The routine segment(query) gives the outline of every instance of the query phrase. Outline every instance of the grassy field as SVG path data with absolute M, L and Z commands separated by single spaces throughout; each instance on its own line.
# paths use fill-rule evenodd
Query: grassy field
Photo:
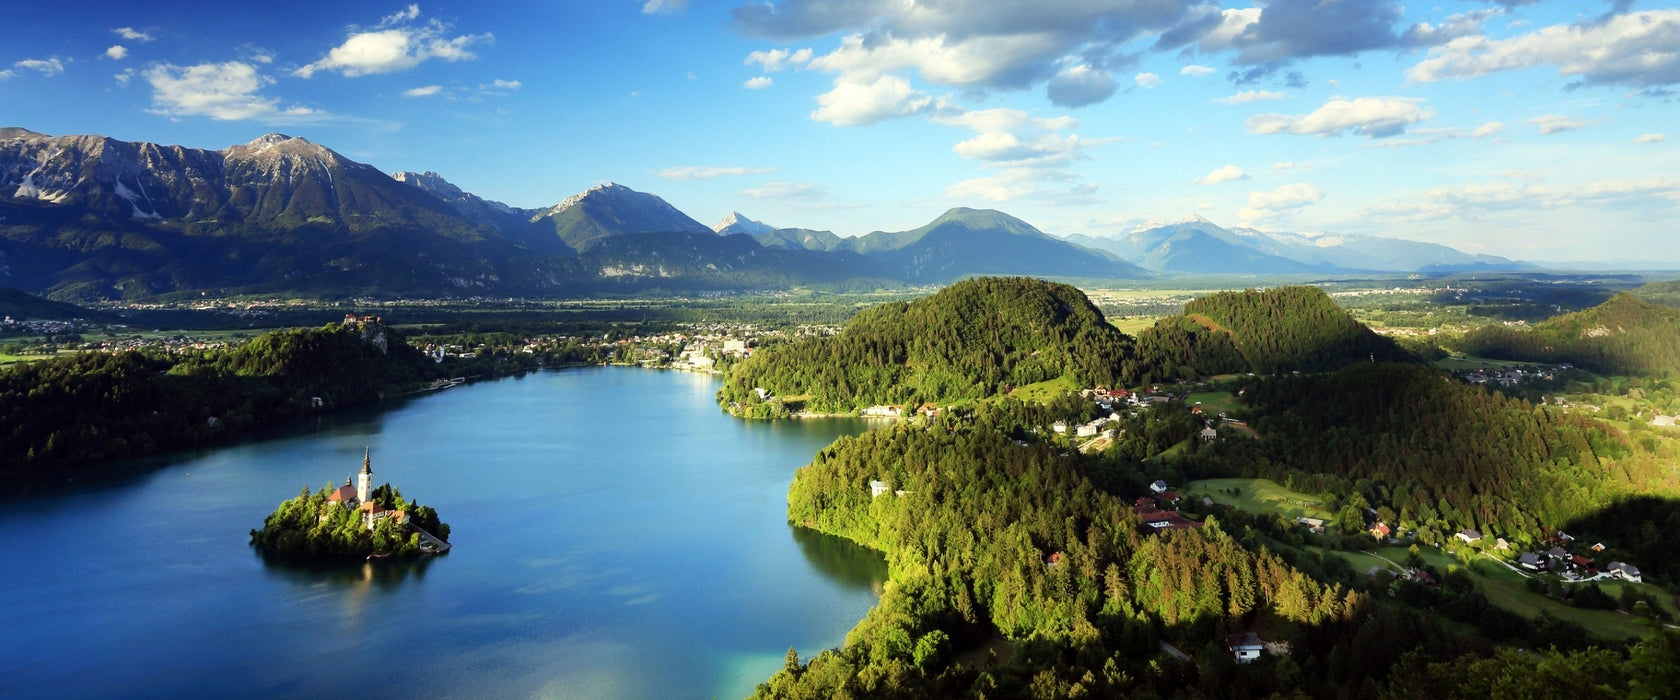
M 1033 402 L 1044 403 L 1079 389 L 1070 378 L 1063 377 L 1055 379 L 1014 388 L 1008 395 L 1024 402 Z
M 1328 519 L 1332 515 L 1321 506 L 1319 499 L 1308 495 L 1290 490 L 1268 479 L 1228 478 L 1192 481 L 1185 492 L 1189 495 L 1210 497 L 1217 503 L 1255 512 L 1279 513 L 1291 519 L 1302 517 Z M 1228 493 L 1229 489 L 1237 489 L 1235 495 Z
M 1110 319 L 1111 324 L 1128 335 L 1135 336 L 1144 330 L 1154 325 L 1159 318 L 1150 316 L 1138 316 L 1115 319 Z
M 1527 362 L 1498 360 L 1468 356 L 1451 356 L 1435 361 L 1433 365 L 1451 371 L 1458 371 L 1491 367 L 1496 368 L 1525 367 L 1534 366 L 1537 363 Z
M 1232 411 L 1241 406 L 1239 400 L 1227 391 L 1215 391 L 1213 392 L 1202 392 L 1189 394 L 1186 400 L 1190 405 L 1201 405 L 1204 411 L 1216 414 L 1220 411 Z

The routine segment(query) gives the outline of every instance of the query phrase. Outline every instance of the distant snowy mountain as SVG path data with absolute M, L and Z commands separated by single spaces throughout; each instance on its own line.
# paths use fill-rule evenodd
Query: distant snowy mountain
M 731 212 L 711 228 L 720 235 L 744 234 L 756 237 L 760 235 L 775 232 L 776 228 L 767 224 L 748 218 L 738 212 Z
M 1356 234 L 1309 234 L 1270 232 L 1249 228 L 1226 229 L 1205 218 L 1194 216 L 1173 224 L 1150 222 L 1127 234 L 1114 237 L 1098 237 L 1076 234 L 1067 238 L 1077 244 L 1110 252 L 1152 271 L 1188 274 L 1287 274 L 1345 272 L 1432 272 L 1462 270 L 1513 270 L 1534 269 L 1532 265 L 1494 256 L 1469 254 L 1443 245 Z

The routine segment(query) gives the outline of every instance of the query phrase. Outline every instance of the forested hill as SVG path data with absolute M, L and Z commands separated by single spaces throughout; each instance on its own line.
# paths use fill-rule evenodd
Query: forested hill
M 15 289 L 0 288 L 0 316 L 9 316 L 19 321 L 27 319 L 50 320 L 90 319 L 107 318 L 107 314 L 67 303 L 53 301 L 34 296 Z
M 1680 371 L 1680 309 L 1649 302 L 1625 291 L 1593 308 L 1552 318 L 1527 331 L 1501 326 L 1489 326 L 1466 334 L 1461 347 L 1466 353 L 1482 357 L 1547 362 L 1571 362 L 1594 371 L 1609 374 L 1660 374 Z
M 735 367 L 719 395 L 720 403 L 741 415 L 768 416 L 783 410 L 780 398 L 802 396 L 808 411 L 847 412 L 874 405 L 901 405 L 977 399 L 1006 392 L 1012 387 L 1065 377 L 1082 386 L 1132 384 L 1140 374 L 1130 338 L 1107 323 L 1102 314 L 1076 287 L 1027 278 L 977 278 L 953 284 L 933 296 L 914 301 L 884 304 L 859 313 L 839 335 L 767 347 Z M 769 390 L 770 402 L 761 401 L 756 388 Z
M 260 424 L 310 413 L 316 396 L 325 408 L 369 402 L 433 379 L 437 370 L 431 361 L 383 326 L 365 325 L 271 332 L 229 352 L 210 354 L 86 354 L 0 369 L 0 489 L 11 490 L 35 483 L 96 474 L 118 460 L 195 446 L 239 435 Z
M 1139 336 L 1140 350 L 1147 365 L 1161 368 L 1169 375 L 1207 374 L 1242 371 L 1266 374 L 1289 371 L 1328 371 L 1356 362 L 1405 361 L 1411 356 L 1389 339 L 1375 333 L 1342 311 L 1326 293 L 1315 287 L 1284 287 L 1262 291 L 1222 292 L 1190 301 L 1181 316 L 1166 318 Z
M 1415 524 L 1424 542 L 1440 542 L 1461 529 L 1474 528 L 1517 542 L 1538 542 L 1543 534 L 1633 493 L 1680 494 L 1680 484 L 1669 465 L 1680 456 L 1664 441 L 1638 445 L 1617 429 L 1586 416 L 1538 406 L 1454 381 L 1439 370 L 1412 364 L 1358 364 L 1331 374 L 1279 378 L 1249 386 L 1244 400 L 1264 414 L 1253 423 L 1266 440 L 1233 447 L 1226 465 L 1317 493 L 1358 494 L 1359 505 L 1380 509 L 1385 521 Z
M 1680 307 L 1680 279 L 1658 282 L 1653 282 L 1634 289 L 1630 293 L 1637 297 L 1647 301 L 1674 307 Z

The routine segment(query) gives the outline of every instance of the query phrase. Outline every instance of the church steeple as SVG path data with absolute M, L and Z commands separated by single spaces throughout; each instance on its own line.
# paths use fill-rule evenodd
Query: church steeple
M 364 453 L 364 461 L 362 469 L 358 477 L 357 492 L 357 498 L 359 503 L 366 503 L 370 501 L 372 487 L 371 485 L 372 475 L 370 463 L 370 454 L 371 448 L 367 447 Z

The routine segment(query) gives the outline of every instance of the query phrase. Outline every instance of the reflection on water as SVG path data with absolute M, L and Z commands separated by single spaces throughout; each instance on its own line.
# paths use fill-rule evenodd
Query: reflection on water
M 794 525 L 789 528 L 793 539 L 798 545 L 807 562 L 816 570 L 832 581 L 848 588 L 871 591 L 879 596 L 881 586 L 887 578 L 887 566 L 883 556 L 879 553 L 865 548 L 843 538 L 826 534 L 816 530 Z
M 756 422 L 731 419 L 714 404 L 714 377 L 622 369 L 581 369 L 484 382 L 375 407 L 335 412 L 244 443 L 167 458 L 159 468 L 108 483 L 71 485 L 0 503 L 0 697 L 291 697 L 336 695 L 348 688 L 402 688 L 430 697 L 740 698 L 774 671 L 790 645 L 806 656 L 839 643 L 875 602 L 886 567 L 880 556 L 840 539 L 788 526 L 786 495 L 794 471 L 837 437 L 866 430 L 861 420 Z M 375 477 L 436 508 L 453 529 L 451 553 L 417 560 L 329 563 L 265 557 L 249 547 L 249 534 L 280 501 L 353 473 L 370 447 Z

